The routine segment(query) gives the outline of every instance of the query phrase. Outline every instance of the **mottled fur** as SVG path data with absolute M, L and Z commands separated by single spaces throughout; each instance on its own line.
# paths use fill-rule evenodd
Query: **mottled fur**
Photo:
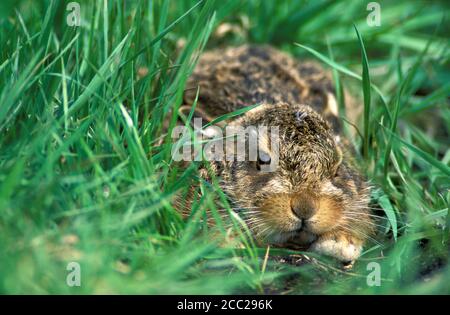
M 364 242 L 372 234 L 373 224 L 368 206 L 369 198 L 369 188 L 352 161 L 351 151 L 341 138 L 340 127 L 332 83 L 328 75 L 316 64 L 309 62 L 301 62 L 273 48 L 265 46 L 243 46 L 224 50 L 216 50 L 205 53 L 200 59 L 197 67 L 188 82 L 188 87 L 193 88 L 200 86 L 198 105 L 204 116 L 215 117 L 258 102 L 263 104 L 229 123 L 240 126 L 278 126 L 280 138 L 279 147 L 279 166 L 274 172 L 264 173 L 258 170 L 258 162 L 223 161 L 213 164 L 214 171 L 219 178 L 224 191 L 239 209 L 239 213 L 246 222 L 258 243 L 309 249 L 333 256 L 343 261 L 353 261 L 359 256 Z M 185 93 L 185 103 L 191 104 L 195 95 L 195 89 Z M 271 147 L 266 138 L 265 152 L 271 156 Z M 203 177 L 208 178 L 206 171 L 202 170 Z
M 269 46 L 258 46 L 247 45 L 234 48 L 212 50 L 203 54 L 200 59 L 194 72 L 188 81 L 189 90 L 185 94 L 186 104 L 192 104 L 196 94 L 196 86 L 201 85 L 201 92 L 199 98 L 200 107 L 208 114 L 216 117 L 235 110 L 242 107 L 262 102 L 274 104 L 281 102 L 285 102 L 289 104 L 307 104 L 322 115 L 333 124 L 333 128 L 339 129 L 339 122 L 336 116 L 337 108 L 328 108 L 329 100 L 334 93 L 333 84 L 328 74 L 321 69 L 315 62 L 299 62 L 288 55 Z

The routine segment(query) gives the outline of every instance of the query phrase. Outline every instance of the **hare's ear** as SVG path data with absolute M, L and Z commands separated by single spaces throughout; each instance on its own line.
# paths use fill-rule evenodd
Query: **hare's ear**
M 325 107 L 323 112 L 323 116 L 330 124 L 335 133 L 340 133 L 341 129 L 339 118 L 339 114 L 338 105 L 337 101 L 335 97 L 331 92 L 327 92 L 326 107 Z
M 195 130 L 200 130 L 205 137 L 209 138 L 213 138 L 218 136 L 219 130 L 221 136 L 221 129 L 225 126 L 223 122 L 220 122 L 212 126 L 205 128 L 206 125 L 212 122 L 215 118 L 207 113 L 202 109 L 197 106 L 194 110 L 190 123 L 191 127 Z M 180 117 L 185 121 L 189 118 L 192 110 L 192 106 L 188 105 L 181 105 L 178 111 Z

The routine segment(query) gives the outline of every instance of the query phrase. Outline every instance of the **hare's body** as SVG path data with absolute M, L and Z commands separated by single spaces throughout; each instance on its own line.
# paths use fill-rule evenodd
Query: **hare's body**
M 221 178 L 221 186 L 230 199 L 242 210 L 240 214 L 253 232 L 256 240 L 278 246 L 306 247 L 319 252 L 331 255 L 343 261 L 353 261 L 359 256 L 363 243 L 371 232 L 373 224 L 368 209 L 369 190 L 353 164 L 349 151 L 339 134 L 340 126 L 332 82 L 327 74 L 318 66 L 310 62 L 300 62 L 273 48 L 254 46 L 241 47 L 210 51 L 203 55 L 188 82 L 188 90 L 185 94 L 185 101 L 188 105 L 193 103 L 198 87 L 200 88 L 197 106 L 207 117 L 213 118 L 246 106 L 258 103 L 263 104 L 234 120 L 229 124 L 246 128 L 250 126 L 276 126 L 279 130 L 279 148 L 276 153 L 279 166 L 271 173 L 260 173 L 260 161 L 222 161 L 214 165 L 215 174 Z M 274 145 L 266 139 L 259 144 L 264 148 L 266 156 L 274 158 Z
M 268 46 L 242 46 L 223 50 L 215 50 L 204 53 L 201 57 L 194 72 L 188 81 L 187 87 L 195 87 L 200 86 L 199 104 L 202 109 L 210 115 L 216 117 L 243 107 L 259 103 L 265 103 L 274 104 L 282 102 L 290 104 L 306 104 L 311 107 L 333 125 L 334 129 L 339 130 L 338 110 L 334 95 L 333 84 L 328 74 L 315 63 L 311 62 L 299 62 L 286 54 Z M 193 88 L 185 92 L 185 99 L 188 104 L 192 104 L 197 91 Z

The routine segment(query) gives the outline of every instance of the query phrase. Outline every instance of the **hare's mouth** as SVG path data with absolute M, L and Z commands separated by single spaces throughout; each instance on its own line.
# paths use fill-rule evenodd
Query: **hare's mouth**
M 305 231 L 303 228 L 298 231 L 288 232 L 282 232 L 283 236 L 280 235 L 278 238 L 279 242 L 274 242 L 274 245 L 282 247 L 287 248 L 298 250 L 307 250 L 311 244 L 317 240 L 318 235 Z
M 318 235 L 307 230 L 303 227 L 297 231 L 296 232 L 291 238 L 291 241 L 298 243 L 302 245 L 309 245 L 315 241 L 316 240 L 317 240 Z
M 318 237 L 318 235 L 311 232 L 307 230 L 303 227 L 300 227 L 296 229 L 291 231 L 279 231 L 272 233 L 268 238 L 267 236 L 266 242 L 276 245 L 286 247 L 302 247 L 306 246 L 307 247 L 313 243 Z
M 282 221 L 282 222 L 274 221 L 261 221 L 265 224 L 257 224 L 254 226 L 250 226 L 250 228 L 254 233 L 255 238 L 265 244 L 279 245 L 283 244 L 288 241 L 294 239 L 298 242 L 305 244 L 313 242 L 316 238 L 316 236 L 308 230 L 307 224 L 300 219 L 296 218 L 295 219 Z

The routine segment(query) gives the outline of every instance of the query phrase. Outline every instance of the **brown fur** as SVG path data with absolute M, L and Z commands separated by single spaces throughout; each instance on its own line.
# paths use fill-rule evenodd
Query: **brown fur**
M 316 64 L 309 62 L 301 62 L 273 48 L 265 46 L 243 46 L 207 52 L 201 57 L 197 67 L 188 82 L 190 88 L 201 87 L 197 107 L 209 117 L 215 117 L 258 102 L 263 104 L 230 122 L 233 126 L 279 126 L 279 167 L 273 172 L 265 173 L 259 172 L 254 162 L 225 161 L 213 164 L 214 171 L 221 180 L 221 187 L 240 210 L 239 214 L 246 222 L 258 242 L 280 246 L 308 247 L 312 250 L 333 256 L 343 261 L 353 261 L 359 256 L 364 242 L 371 234 L 373 225 L 368 207 L 369 189 L 353 162 L 349 149 L 341 138 L 339 120 L 336 113 L 333 85 L 328 75 Z M 195 88 L 185 93 L 185 102 L 192 105 Z M 266 144 L 267 154 L 271 155 L 270 143 Z M 208 177 L 203 169 L 204 178 Z

